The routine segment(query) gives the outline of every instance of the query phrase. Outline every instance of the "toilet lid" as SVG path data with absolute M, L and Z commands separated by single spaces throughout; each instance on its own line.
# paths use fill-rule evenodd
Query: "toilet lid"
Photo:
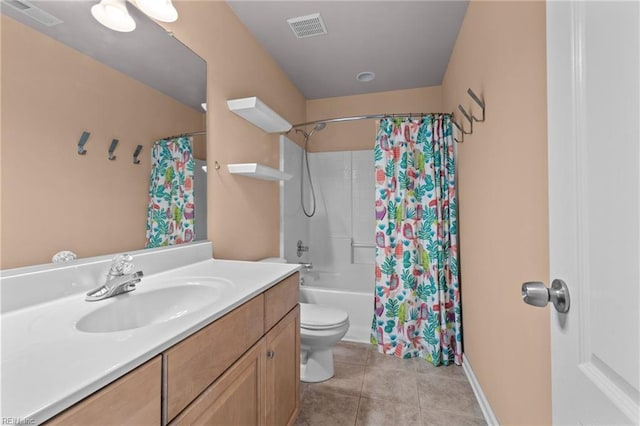
M 348 321 L 348 313 L 342 310 L 321 305 L 304 303 L 300 303 L 300 317 L 301 327 L 311 329 L 316 329 L 329 328 L 339 326 Z

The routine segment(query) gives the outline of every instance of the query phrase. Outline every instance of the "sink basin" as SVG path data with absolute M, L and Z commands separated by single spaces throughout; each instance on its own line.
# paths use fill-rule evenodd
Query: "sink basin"
M 140 328 L 173 320 L 206 308 L 221 298 L 223 288 L 231 285 L 223 280 L 207 280 L 206 285 L 191 282 L 186 284 L 176 285 L 140 292 L 136 291 L 117 296 L 108 300 L 109 304 L 99 308 L 87 314 L 78 320 L 75 325 L 77 330 L 90 333 L 107 333 Z

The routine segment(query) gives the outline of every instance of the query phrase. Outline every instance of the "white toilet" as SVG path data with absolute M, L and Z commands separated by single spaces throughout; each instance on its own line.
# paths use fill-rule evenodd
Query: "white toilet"
M 304 382 L 321 382 L 329 379 L 334 376 L 333 359 L 333 348 L 347 333 L 349 326 L 348 312 L 319 304 L 300 303 L 300 320 L 301 360 L 300 379 Z M 284 258 L 268 258 L 260 261 L 274 263 L 287 263 Z
M 332 349 L 345 335 L 349 327 L 349 320 L 347 312 L 322 305 L 300 303 L 300 319 L 301 329 L 300 333 L 301 347 L 301 365 L 300 376 L 302 382 L 320 382 L 330 379 L 334 374 Z

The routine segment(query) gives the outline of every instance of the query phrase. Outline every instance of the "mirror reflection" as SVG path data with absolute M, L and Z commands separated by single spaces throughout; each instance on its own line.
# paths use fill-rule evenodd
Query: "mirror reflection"
M 26 13 L 21 2 L 2 3 L 2 212 L 1 269 L 51 262 L 54 252 L 70 250 L 84 257 L 144 248 L 147 241 L 146 229 L 154 142 L 192 133 L 193 180 L 183 185 L 193 192 L 193 201 L 179 212 L 174 207 L 167 215 L 194 216 L 193 240 L 206 239 L 206 150 L 205 139 L 206 63 L 144 14 L 127 3 L 129 12 L 137 24 L 134 32 L 120 33 L 105 28 L 94 19 L 89 11 L 94 2 L 30 1 Z M 84 132 L 90 133 L 84 145 L 86 153 L 79 156 L 77 146 Z M 135 165 L 134 153 L 140 144 L 142 148 Z

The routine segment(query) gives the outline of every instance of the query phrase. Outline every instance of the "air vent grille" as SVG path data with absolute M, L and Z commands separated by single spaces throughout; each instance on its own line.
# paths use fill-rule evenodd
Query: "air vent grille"
M 46 26 L 52 26 L 57 25 L 62 23 L 63 21 L 54 16 L 47 12 L 33 5 L 27 1 L 23 0 L 2 0 L 3 5 L 7 5 L 14 8 L 18 11 L 26 15 L 42 24 Z
M 302 38 L 320 35 L 327 34 L 327 29 L 319 13 L 288 19 L 287 21 L 297 38 Z

